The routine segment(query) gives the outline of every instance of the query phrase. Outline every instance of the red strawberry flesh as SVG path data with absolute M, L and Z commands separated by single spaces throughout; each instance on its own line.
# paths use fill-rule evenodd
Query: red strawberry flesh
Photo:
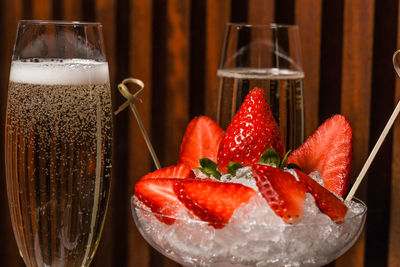
M 342 197 L 346 194 L 349 183 L 352 157 L 352 149 L 353 139 L 351 126 L 344 116 L 340 115 L 335 115 L 324 122 L 299 148 L 292 152 L 288 158 L 287 163 L 292 163 L 296 164 L 307 174 L 317 170 L 323 179 L 324 185 L 327 189 Z
M 259 88 L 253 88 L 246 97 L 243 103 L 225 132 L 218 151 L 218 160 L 219 170 L 226 172 L 229 162 L 238 162 L 245 166 L 249 166 L 258 161 L 265 150 L 271 147 L 277 151 L 281 158 L 285 155 L 285 150 L 279 130 L 278 126 L 266 101 L 266 98 L 263 90 Z
M 175 165 L 163 168 L 147 174 L 140 179 L 143 180 L 151 178 L 195 178 L 195 175 L 189 166 L 185 164 L 179 164 L 175 166 Z
M 268 165 L 260 164 L 254 164 L 252 168 L 252 173 L 261 194 L 264 197 L 271 208 L 278 216 L 282 217 L 283 221 L 290 224 L 296 224 L 301 220 L 303 216 L 306 189 L 303 183 L 298 182 L 294 176 L 289 173 L 277 168 Z
M 210 118 L 206 116 L 199 116 L 201 117 L 194 118 L 188 125 L 182 141 L 180 153 L 178 163 L 185 163 L 192 169 L 200 167 L 199 160 L 201 158 L 208 158 L 216 162 L 219 145 L 222 138 L 224 132 L 217 123 Z
M 295 170 L 296 173 L 300 180 L 304 183 L 306 187 L 308 192 L 311 193 L 315 200 L 316 204 L 320 210 L 320 211 L 328 216 L 333 220 L 339 223 L 343 220 L 347 212 L 348 208 L 343 202 L 343 201 L 336 196 L 313 179 L 299 170 Z
M 175 219 L 173 218 L 184 206 L 178 199 L 173 189 L 173 185 L 177 180 L 181 180 L 183 179 L 163 178 L 149 178 L 140 180 L 135 186 L 135 195 L 137 199 L 150 208 L 152 212 L 156 213 L 156 217 L 162 222 L 168 225 L 174 224 Z
M 250 198 L 257 194 L 253 189 L 252 189 L 243 185 L 234 183 L 229 183 L 215 182 L 208 180 L 198 179 L 178 180 L 174 186 L 174 190 L 180 201 L 190 210 L 203 221 L 207 222 L 215 228 L 223 228 L 229 221 L 234 211 L 242 204 L 248 202 Z

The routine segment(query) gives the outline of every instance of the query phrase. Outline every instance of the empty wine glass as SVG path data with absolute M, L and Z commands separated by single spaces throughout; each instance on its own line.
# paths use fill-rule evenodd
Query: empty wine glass
M 216 120 L 222 128 L 226 129 L 250 90 L 256 87 L 262 88 L 265 92 L 269 104 L 280 129 L 281 134 L 287 150 L 297 148 L 304 140 L 304 119 L 303 82 L 304 74 L 302 68 L 301 50 L 298 26 L 274 24 L 266 25 L 254 25 L 235 23 L 227 23 L 225 31 L 225 35 L 217 75 Z

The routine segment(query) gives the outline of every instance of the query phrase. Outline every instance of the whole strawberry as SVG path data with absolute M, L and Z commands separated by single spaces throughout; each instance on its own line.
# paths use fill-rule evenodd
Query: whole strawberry
M 277 151 L 281 158 L 285 155 L 285 150 L 279 130 L 278 126 L 271 112 L 269 105 L 267 104 L 265 95 L 263 90 L 259 88 L 254 88 L 249 93 L 227 129 L 220 144 L 218 152 L 218 160 L 219 170 L 225 173 L 230 162 L 237 162 L 245 166 L 249 166 L 258 161 L 265 150 L 271 147 Z

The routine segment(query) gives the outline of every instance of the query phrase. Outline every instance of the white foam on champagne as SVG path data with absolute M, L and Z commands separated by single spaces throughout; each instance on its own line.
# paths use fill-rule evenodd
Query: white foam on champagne
M 73 59 L 66 60 L 59 60 L 35 62 L 27 61 L 13 61 L 11 65 L 10 76 L 10 81 L 15 82 L 32 84 L 55 85 L 72 85 L 95 84 L 103 84 L 109 82 L 109 74 L 107 62 L 98 62 L 93 60 Z

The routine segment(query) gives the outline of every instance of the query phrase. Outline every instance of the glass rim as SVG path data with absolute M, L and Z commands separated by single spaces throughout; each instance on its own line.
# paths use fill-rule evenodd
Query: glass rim
M 39 25 L 68 25 L 93 26 L 102 26 L 102 23 L 100 22 L 93 22 L 81 21 L 77 21 L 57 20 L 21 20 L 20 19 L 19 24 L 23 24 L 28 25 L 26 24 Z
M 299 26 L 295 24 L 284 24 L 278 23 L 260 24 L 243 23 L 237 22 L 229 22 L 225 24 L 227 25 L 225 26 L 231 26 L 229 27 L 236 26 L 237 26 L 249 28 L 269 28 L 273 29 L 282 28 L 298 28 Z
M 320 223 L 316 222 L 308 223 L 304 223 L 300 222 L 294 225 L 290 224 L 274 225 L 273 224 L 266 226 L 271 228 L 275 227 L 277 228 L 296 227 L 307 227 L 315 225 L 319 225 L 318 226 L 330 224 L 332 222 L 339 224 L 339 225 L 346 220 L 352 220 L 355 218 L 363 217 L 367 213 L 368 207 L 363 201 L 356 197 L 351 200 L 362 205 L 364 209 L 360 213 L 354 214 L 343 219 L 332 220 L 328 223 L 324 221 Z M 134 210 L 138 209 L 145 213 L 158 217 L 162 217 L 191 224 L 192 223 L 196 224 L 209 225 L 210 223 L 202 220 L 198 218 L 192 218 L 188 220 L 175 216 L 169 216 L 155 212 L 151 211 L 147 206 L 143 207 L 144 203 L 140 201 L 133 195 L 130 200 L 132 206 Z M 221 223 L 221 225 L 225 226 L 229 224 L 241 225 L 241 222 L 231 222 L 229 223 Z M 140 203 L 138 206 L 138 202 Z

